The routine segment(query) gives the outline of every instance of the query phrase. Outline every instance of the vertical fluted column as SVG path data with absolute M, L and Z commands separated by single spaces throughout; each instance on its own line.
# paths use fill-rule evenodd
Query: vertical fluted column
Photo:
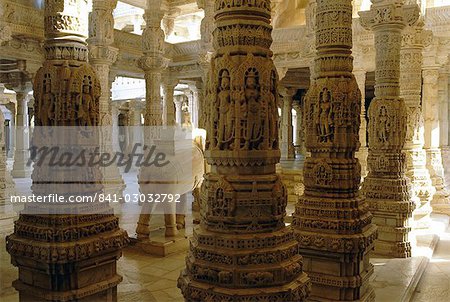
M 430 175 L 426 167 L 426 153 L 423 149 L 424 143 L 424 124 L 422 108 L 422 71 L 423 57 L 422 53 L 427 32 L 423 32 L 423 21 L 419 20 L 416 24 L 406 27 L 403 32 L 402 41 L 402 47 L 400 53 L 400 96 L 404 99 L 406 106 L 407 116 L 406 142 L 403 149 L 406 155 L 406 176 L 411 180 L 413 196 L 419 198 L 416 209 L 413 214 L 415 228 L 425 228 L 429 226 L 431 209 L 430 204 L 432 198 L 435 191 L 431 181 Z
M 186 262 L 187 266 L 177 281 L 186 301 L 304 301 L 308 293 L 309 280 L 303 272 L 302 258 L 298 253 L 298 245 L 291 230 L 284 225 L 284 218 L 287 201 L 286 190 L 275 170 L 275 166 L 280 157 L 278 134 L 277 92 L 278 79 L 271 52 L 270 0 L 250 0 L 225 2 L 217 0 L 215 4 L 214 56 L 211 63 L 209 87 L 207 97 L 207 138 L 205 155 L 212 171 L 206 174 L 201 191 L 201 224 L 195 228 Z
M 426 152 L 427 160 L 427 167 L 431 177 L 432 183 L 436 190 L 431 203 L 434 212 L 443 213 L 450 213 L 450 195 L 445 186 L 445 179 L 440 144 L 439 101 L 439 90 L 438 86 L 440 65 L 430 66 L 428 65 L 423 68 L 422 77 L 423 75 L 423 98 L 422 102 L 423 106 L 425 138 L 425 143 L 424 147 Z
M 304 127 L 303 122 L 304 116 L 303 112 L 302 103 L 298 101 L 293 103 L 293 108 L 296 113 L 296 138 L 295 145 L 296 153 L 305 156 L 304 135 Z
M 113 11 L 117 4 L 117 0 L 93 0 L 92 12 L 89 17 L 89 37 L 88 41 L 89 51 L 89 61 L 97 73 L 102 91 L 100 98 L 99 108 L 100 112 L 100 124 L 102 131 L 100 146 L 101 150 L 105 152 L 112 152 L 113 148 L 113 136 L 111 109 L 111 89 L 112 85 L 110 73 L 111 65 L 117 60 L 118 52 L 117 48 L 112 47 L 114 40 L 114 24 Z M 104 193 L 111 196 L 116 195 L 117 197 L 122 196 L 125 184 L 121 176 L 117 165 L 112 164 L 102 168 Z
M 24 87 L 19 88 L 15 88 L 16 94 L 17 107 L 16 112 L 16 130 L 14 160 L 13 167 L 11 173 L 14 178 L 26 178 L 30 177 L 31 173 L 31 167 L 28 163 L 30 156 L 29 146 L 30 138 L 30 131 L 28 123 L 28 94 L 32 89 L 31 85 L 24 85 Z
M 316 17 L 316 44 L 315 71 L 313 80 L 304 101 L 305 115 L 306 147 L 311 155 L 306 158 L 304 166 L 304 192 L 297 203 L 293 219 L 293 226 L 300 245 L 300 251 L 307 264 L 305 268 L 313 283 L 311 299 L 317 301 L 374 301 L 374 292 L 369 283 L 373 268 L 369 261 L 368 253 L 372 250 L 376 234 L 376 227 L 371 222 L 372 216 L 368 209 L 368 204 L 359 190 L 361 179 L 361 169 L 355 154 L 359 147 L 361 96 L 356 80 L 352 73 L 353 68 L 352 47 L 352 0 L 317 0 Z
M 12 284 L 19 292 L 19 301 L 117 301 L 117 286 L 123 278 L 116 273 L 116 263 L 121 254 L 121 249 L 127 241 L 126 231 L 119 229 L 118 218 L 114 216 L 108 204 L 99 202 L 95 198 L 101 191 L 101 174 L 98 166 L 77 163 L 75 168 L 72 164 L 65 165 L 39 164 L 35 161 L 32 177 L 33 182 L 32 186 L 33 196 L 44 198 L 50 194 L 56 194 L 62 197 L 66 203 L 58 204 L 26 204 L 15 224 L 14 233 L 6 238 L 7 250 L 11 256 L 11 261 L 19 270 L 18 279 Z M 44 48 L 45 60 L 35 77 L 34 87 L 35 110 L 35 127 L 33 133 L 33 144 L 38 148 L 50 146 L 60 148 L 78 157 L 77 151 L 93 152 L 99 142 L 93 126 L 98 125 L 100 119 L 99 108 L 101 94 L 100 83 L 94 69 L 87 63 L 88 55 L 86 42 L 87 9 L 85 0 L 47 0 L 44 13 L 44 25 L 45 35 Z M 96 202 L 87 204 L 77 204 L 67 203 L 71 197 L 85 196 Z M 69 129 L 63 126 L 76 126 Z
M 366 70 L 357 70 L 353 72 L 355 76 L 359 89 L 361 93 L 361 124 L 359 133 L 360 147 L 356 155 L 361 165 L 361 174 L 363 179 L 367 174 L 367 158 L 368 154 L 367 139 L 367 130 L 366 111 L 365 100 L 366 74 Z
M 283 88 L 280 89 L 280 93 L 282 97 L 281 130 L 280 140 L 281 160 L 295 159 L 295 153 L 293 141 L 292 106 L 293 108 L 293 98 L 296 92 L 296 89 Z
M 411 219 L 415 204 L 412 199 L 412 190 L 410 181 L 406 176 L 406 158 L 402 150 L 406 142 L 407 119 L 407 109 L 404 101 L 400 96 L 400 52 L 402 40 L 402 31 L 408 23 L 413 24 L 419 17 L 419 10 L 417 6 L 403 6 L 404 0 L 372 0 L 372 5 L 370 11 L 360 13 L 362 26 L 373 31 L 375 36 L 376 61 L 375 80 L 375 96 L 369 108 L 369 148 L 368 163 L 369 173 L 365 179 L 363 187 L 371 210 L 374 216 L 373 222 L 379 227 L 379 234 L 375 249 L 376 253 L 393 257 L 411 257 L 411 247 L 409 235 L 411 228 Z

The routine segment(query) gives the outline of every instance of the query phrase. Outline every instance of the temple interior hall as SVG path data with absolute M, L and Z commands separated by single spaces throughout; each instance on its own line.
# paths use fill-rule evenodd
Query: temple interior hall
M 450 302 L 450 0 L 0 0 L 0 125 L 0 288 L 0 302 L 135 302 L 315 302 Z M 56 165 L 48 156 L 48 150 L 64 151 Z M 96 155 L 79 164 L 77 154 Z

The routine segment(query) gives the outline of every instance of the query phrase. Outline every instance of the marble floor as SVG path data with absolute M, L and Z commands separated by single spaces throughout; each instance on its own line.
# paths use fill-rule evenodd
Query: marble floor
M 415 302 L 450 302 L 450 226 L 446 233 L 442 235 L 431 259 L 415 291 L 412 301 Z
M 185 265 L 184 261 L 188 244 L 187 239 L 183 249 L 166 257 L 159 257 L 150 255 L 144 252 L 137 246 L 133 244 L 124 249 L 123 256 L 118 262 L 118 271 L 123 277 L 123 281 L 118 287 L 119 301 L 132 302 L 136 301 L 149 302 L 172 302 L 183 301 L 180 291 L 176 286 L 178 276 Z M 415 291 L 412 301 L 417 302 L 450 302 L 450 228 L 447 233 L 442 237 L 428 266 Z M 18 302 L 18 295 L 10 283 L 17 278 L 17 269 L 10 264 L 10 257 L 3 247 L 5 246 L 5 236 L 12 232 L 12 227 L 0 229 L 1 236 L 0 243 L 0 302 Z M 134 214 L 121 215 L 121 227 L 126 229 L 131 237 L 135 237 L 135 228 L 138 215 Z M 129 173 L 124 176 L 127 186 L 125 193 L 132 193 L 138 191 L 136 173 Z M 19 193 L 28 190 L 31 181 L 24 179 L 16 179 L 16 186 Z M 159 216 L 151 221 L 151 230 L 156 231 L 163 226 L 163 217 Z M 380 297 L 376 302 L 394 302 L 388 298 Z M 186 232 L 188 236 L 192 232 L 192 223 L 188 223 Z M 188 217 L 186 221 L 192 221 L 192 217 Z

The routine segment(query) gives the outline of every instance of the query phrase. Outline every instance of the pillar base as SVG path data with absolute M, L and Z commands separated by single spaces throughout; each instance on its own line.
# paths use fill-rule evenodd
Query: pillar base
M 123 191 L 125 190 L 126 186 L 118 167 L 114 165 L 102 169 L 103 179 L 102 178 L 103 190 L 103 194 L 111 196 L 112 199 L 117 198 L 118 201 L 123 195 Z
M 20 150 L 16 149 L 14 159 L 13 167 L 11 173 L 12 177 L 15 178 L 27 178 L 31 177 L 32 169 L 31 167 L 27 165 L 28 163 L 29 157 L 30 155 L 28 150 Z
M 11 172 L 11 176 L 14 178 L 30 178 L 33 171 L 25 169 L 21 169 L 14 167 L 13 166 L 13 170 Z
M 241 288 L 243 289 L 238 289 L 215 286 L 211 286 L 204 283 L 194 281 L 189 276 L 184 270 L 178 281 L 178 286 L 182 291 L 186 302 L 209 301 L 225 301 L 236 302 L 259 301 L 273 301 L 294 302 L 305 301 L 310 289 L 300 286 L 309 280 L 305 273 L 302 274 L 300 278 L 286 285 L 276 287 L 251 289 Z
M 294 238 L 292 231 L 286 228 L 269 233 L 239 234 L 216 233 L 205 230 L 201 227 L 197 227 L 191 240 L 190 250 L 186 259 L 187 267 L 181 274 L 178 280 L 178 286 L 181 290 L 186 301 L 243 301 L 279 301 L 296 302 L 305 301 L 310 291 L 310 281 L 306 274 L 302 272 L 302 258 L 298 253 L 298 245 Z
M 369 262 L 368 254 L 373 249 L 375 240 L 377 236 L 376 230 L 376 226 L 372 224 L 361 233 L 355 234 L 345 234 L 341 235 L 321 233 L 302 229 L 295 229 L 295 233 L 300 244 L 300 248 L 299 253 L 303 256 L 304 270 L 312 280 L 312 290 L 308 301 L 375 301 L 374 291 L 370 285 L 370 277 L 373 273 L 373 267 Z
M 16 219 L 17 215 L 11 208 L 13 208 L 9 205 L 0 205 L 0 233 L 4 234 L 9 233 L 13 230 L 14 226 L 14 220 Z
M 187 237 L 180 233 L 178 235 L 171 237 L 167 237 L 163 235 L 153 236 L 149 239 L 139 240 L 136 245 L 140 248 L 146 253 L 151 255 L 163 257 L 179 252 L 185 251 L 189 247 L 189 242 Z
M 7 250 L 11 254 L 12 264 L 19 268 L 19 279 L 14 281 L 13 285 L 19 293 L 20 301 L 34 302 L 41 301 L 117 301 L 117 286 L 123 278 L 116 273 L 116 261 L 121 255 L 121 249 L 127 241 L 126 233 L 121 230 L 107 233 L 91 238 L 68 242 L 49 242 L 33 240 L 19 237 L 15 234 L 7 237 Z

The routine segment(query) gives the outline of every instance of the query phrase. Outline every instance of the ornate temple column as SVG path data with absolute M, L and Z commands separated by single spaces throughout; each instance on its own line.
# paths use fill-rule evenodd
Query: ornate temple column
M 168 76 L 163 82 L 162 86 L 164 103 L 163 116 L 163 121 L 164 125 L 173 126 L 176 122 L 174 96 L 175 88 L 178 84 L 178 80 L 176 79 L 172 79 Z
M 27 178 L 31 176 L 32 169 L 31 166 L 27 165 L 30 157 L 30 153 L 29 149 L 30 145 L 30 131 L 29 127 L 28 104 L 29 97 L 28 93 L 32 91 L 32 86 L 30 82 L 20 87 L 15 88 L 17 105 L 15 122 L 16 121 L 14 161 L 11 175 L 15 178 Z
M 366 76 L 366 70 L 354 70 L 353 73 L 356 79 L 359 89 L 361 93 L 361 118 L 360 116 L 361 124 L 359 132 L 360 147 L 356 154 L 356 158 L 357 157 L 361 165 L 361 174 L 362 178 L 365 178 L 368 172 L 367 163 L 368 152 L 367 139 L 367 128 L 366 113 L 365 98 Z
M 114 40 L 114 24 L 113 11 L 117 4 L 117 0 L 93 0 L 92 12 L 89 17 L 89 37 L 88 41 L 89 51 L 89 60 L 98 75 L 102 91 L 99 107 L 100 111 L 100 125 L 102 128 L 102 135 L 100 143 L 100 147 L 103 152 L 111 153 L 113 150 L 113 129 L 111 109 L 111 91 L 112 83 L 110 73 L 111 66 L 117 59 L 119 49 L 112 47 Z M 104 190 L 104 194 L 122 196 L 125 185 L 124 181 L 121 176 L 117 165 L 112 164 L 102 168 Z
M 7 153 L 7 159 L 10 158 L 10 159 L 14 158 L 15 148 L 15 138 L 16 134 L 14 130 L 15 129 L 16 119 L 16 107 L 14 103 L 7 103 L 9 104 L 5 104 L 5 106 L 11 113 L 11 118 L 9 122 L 10 133 L 9 140 L 9 149 Z
M 161 8 L 163 4 L 163 0 L 147 0 L 147 4 L 144 16 L 146 26 L 142 34 L 143 56 L 139 61 L 139 66 L 145 72 L 146 92 L 146 101 L 144 117 L 144 121 L 145 126 L 163 126 L 160 86 L 162 81 L 162 72 L 167 67 L 168 61 L 164 56 L 164 32 L 161 27 L 161 23 L 164 13 Z
M 424 138 L 422 104 L 422 71 L 424 40 L 427 34 L 423 30 L 423 22 L 420 18 L 417 23 L 404 29 L 402 39 L 402 45 L 400 53 L 400 95 L 404 100 L 406 105 L 407 117 L 406 142 L 403 149 L 406 156 L 406 176 L 411 180 L 413 196 L 417 196 L 417 207 L 413 214 L 415 228 L 427 228 L 430 223 L 430 215 L 432 210 L 430 206 L 430 202 L 435 191 L 431 181 L 430 175 L 426 167 L 426 154 L 423 148 L 424 144 Z
M 422 74 L 423 78 L 423 98 L 422 102 L 423 106 L 425 137 L 425 142 L 424 147 L 426 151 L 427 161 L 426 165 L 429 171 L 431 177 L 432 183 L 436 190 L 431 203 L 434 212 L 443 213 L 450 213 L 450 195 L 448 191 L 445 187 L 445 182 L 444 171 L 440 146 L 439 99 L 439 91 L 438 87 L 439 75 L 439 70 L 440 66 L 424 66 Z
M 202 78 L 202 95 L 198 97 L 200 97 L 201 101 L 199 105 L 199 127 L 203 129 L 207 128 L 206 121 L 206 112 L 204 103 L 206 99 L 207 89 L 210 85 L 208 84 L 210 80 L 208 77 L 208 71 L 209 71 L 212 54 L 214 50 L 213 47 L 213 39 L 212 35 L 214 19 L 214 1 L 204 0 L 197 0 L 197 4 L 199 8 L 204 10 L 204 17 L 201 22 L 200 33 L 201 31 L 201 50 L 199 54 L 199 64 L 203 71 Z
M 279 91 L 282 97 L 283 97 L 282 102 L 281 127 L 280 147 L 281 151 L 281 160 L 295 159 L 295 151 L 293 141 L 293 132 L 292 117 L 293 97 L 296 93 L 296 89 L 291 89 L 282 87 Z
M 168 63 L 168 59 L 164 57 L 164 32 L 161 28 L 161 21 L 164 15 L 162 8 L 163 0 L 147 0 L 147 6 L 144 17 L 146 24 L 142 37 L 143 41 L 143 52 L 144 54 L 139 63 L 145 74 L 146 86 L 146 103 L 144 117 L 144 144 L 151 146 L 159 137 L 158 127 L 163 126 L 163 114 L 160 89 L 160 85 L 162 81 L 162 74 Z M 153 245 L 153 243 L 150 239 L 150 232 L 149 227 L 151 215 L 150 211 L 143 206 L 136 230 L 138 238 L 145 244 Z M 175 209 L 171 207 L 165 214 L 165 236 L 162 245 L 173 241 L 172 238 L 178 234 Z M 140 192 L 144 194 L 154 194 L 163 192 L 155 192 L 155 187 L 152 181 L 152 170 L 144 167 L 140 170 L 138 178 L 139 182 Z M 144 155 L 148 157 L 149 147 Z M 169 144 L 174 143 L 170 140 Z
M 373 30 L 375 37 L 376 60 L 375 81 L 375 96 L 369 108 L 369 147 L 368 164 L 369 172 L 364 182 L 364 188 L 371 212 L 375 216 L 373 221 L 379 228 L 379 234 L 375 248 L 375 252 L 386 256 L 403 258 L 411 256 L 411 245 L 409 235 L 411 228 L 411 221 L 412 213 L 415 208 L 410 180 L 406 176 L 406 158 L 402 150 L 405 144 L 407 127 L 407 109 L 404 101 L 400 96 L 400 52 L 402 40 L 402 31 L 406 25 L 414 23 L 419 18 L 419 8 L 413 5 L 403 6 L 404 1 L 372 0 L 372 5 L 370 11 L 360 12 L 361 22 L 364 28 Z
M 212 171 L 206 174 L 201 191 L 201 224 L 195 228 L 185 269 L 177 280 L 186 301 L 305 301 L 309 291 L 309 280 L 302 270 L 303 264 L 292 231 L 284 225 L 285 210 L 287 201 L 286 190 L 275 170 L 275 166 L 280 157 L 278 134 L 277 92 L 278 77 L 271 56 L 270 46 L 272 42 L 270 20 L 270 1 L 231 1 L 224 5 L 222 1 L 216 0 L 214 39 L 215 52 L 211 65 L 207 98 L 205 102 L 207 113 L 207 138 L 205 155 Z M 229 28 L 237 29 L 229 32 Z
M 198 128 L 199 108 L 199 92 L 196 85 L 192 84 L 188 86 L 190 91 L 187 94 L 189 107 L 189 111 L 191 115 L 191 121 L 193 128 Z
M 96 203 L 87 205 L 43 205 L 27 204 L 15 224 L 14 233 L 6 238 L 6 248 L 11 257 L 12 264 L 18 267 L 18 279 L 12 283 L 19 292 L 19 301 L 117 301 L 117 285 L 123 278 L 116 273 L 116 263 L 121 254 L 121 249 L 127 242 L 127 233 L 118 228 L 119 222 L 107 204 Z M 87 63 L 88 52 L 85 40 L 87 3 L 83 0 L 47 0 L 44 13 L 45 35 L 44 48 L 45 60 L 35 77 L 34 87 L 35 109 L 35 126 L 33 134 L 33 143 L 39 147 L 42 142 L 47 146 L 55 141 L 49 138 L 47 128 L 38 130 L 39 126 L 52 127 L 52 132 L 62 131 L 62 126 L 74 126 L 84 130 L 77 142 L 89 140 L 97 141 L 90 131 L 99 122 L 100 84 L 94 69 Z M 63 196 L 66 201 L 71 196 L 96 196 L 103 190 L 98 180 L 100 173 L 98 167 L 92 166 L 79 167 L 80 169 L 35 164 L 32 176 L 33 182 L 32 187 L 33 195 L 44 197 L 51 193 Z M 68 147 L 64 142 L 71 141 L 72 137 L 58 136 L 62 141 L 56 142 L 56 146 Z M 59 213 L 47 215 L 34 214 L 33 209 L 50 210 Z M 60 214 L 62 209 L 66 209 L 70 214 L 82 212 L 76 215 Z M 80 146 L 71 144 L 72 152 Z M 79 173 L 68 173 L 75 170 Z
M 295 145 L 296 153 L 305 156 L 304 136 L 304 132 L 303 119 L 304 119 L 303 112 L 302 104 L 298 101 L 293 103 L 293 108 L 296 112 L 296 138 Z
M 1 228 L 0 233 L 11 232 L 13 228 L 13 221 L 16 216 L 16 214 L 13 209 L 10 199 L 11 193 L 8 187 L 8 178 L 11 178 L 8 171 L 6 167 L 6 153 L 5 136 L 3 132 L 5 119 L 2 110 L 0 110 L 0 125 L 2 128 L 2 135 L 0 135 L 0 194 L 0 224 Z
M 441 71 L 439 75 L 439 128 L 441 132 L 441 136 L 440 139 L 442 156 L 444 157 L 444 151 L 448 155 L 449 141 L 448 137 L 449 131 L 449 119 L 448 115 L 449 111 L 449 104 L 450 99 L 449 90 L 449 77 L 450 71 L 446 65 Z
M 144 142 L 142 122 L 142 113 L 146 104 L 140 100 L 131 100 L 128 104 L 129 111 L 128 112 L 128 121 L 127 125 L 128 133 L 128 144 L 126 149 L 126 153 L 129 154 L 133 151 L 134 147 L 136 152 L 142 152 L 142 145 Z M 131 168 L 132 171 L 136 171 L 139 169 L 133 164 Z M 141 143 L 141 146 L 137 145 Z
M 375 295 L 369 281 L 374 269 L 369 262 L 368 253 L 372 250 L 376 236 L 376 226 L 371 223 L 372 216 L 368 209 L 368 204 L 359 190 L 361 179 L 360 165 L 355 156 L 359 146 L 361 95 L 355 78 L 352 73 L 353 66 L 352 49 L 352 0 L 317 0 L 316 17 L 316 43 L 315 74 L 304 101 L 305 117 L 306 147 L 311 155 L 306 158 L 304 165 L 304 194 L 300 196 L 293 217 L 293 226 L 300 245 L 300 253 L 305 259 L 305 270 L 313 282 L 312 292 L 310 299 L 314 301 L 374 301 Z
M 112 142 L 113 152 L 117 152 L 120 151 L 119 138 L 119 111 L 118 106 L 119 108 L 119 103 L 117 102 L 111 102 L 111 107 L 112 127 Z

